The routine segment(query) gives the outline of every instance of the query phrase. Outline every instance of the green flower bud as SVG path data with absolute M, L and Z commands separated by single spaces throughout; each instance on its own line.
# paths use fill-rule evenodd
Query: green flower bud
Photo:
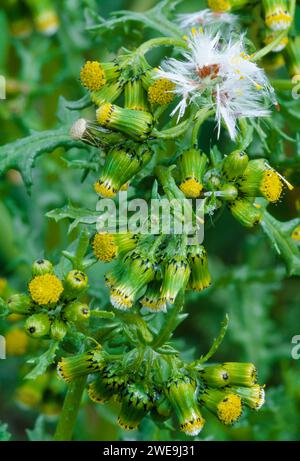
M 220 189 L 222 193 L 220 196 L 222 198 L 226 201 L 233 201 L 237 199 L 238 193 L 238 189 L 232 184 L 224 184 Z
M 242 387 L 230 386 L 230 392 L 237 394 L 248 407 L 255 410 L 259 410 L 265 402 L 265 392 L 264 387 L 257 384 L 250 387 Z
M 178 159 L 178 163 L 180 182 L 180 188 L 187 198 L 196 198 L 200 196 L 203 186 L 203 178 L 205 171 L 207 160 L 206 154 L 202 154 L 196 149 L 189 149 L 182 154 Z
M 291 26 L 292 18 L 290 14 L 287 0 L 262 0 L 263 7 L 265 12 L 265 23 L 271 30 L 278 31 L 286 30 Z
M 196 291 L 201 291 L 210 286 L 211 282 L 211 277 L 208 266 L 208 260 L 206 251 L 204 247 L 200 245 L 194 245 L 188 247 L 188 262 L 191 270 L 188 287 Z
M 223 365 L 207 365 L 199 372 L 200 374 L 201 380 L 208 386 L 218 388 L 224 387 L 229 384 L 229 374 Z
M 108 85 L 105 85 L 99 90 L 91 92 L 90 97 L 91 97 L 91 101 L 98 106 L 100 106 L 106 103 L 111 103 L 115 101 L 121 95 L 123 88 L 123 84 L 119 81 L 115 81 Z
M 27 333 L 31 336 L 37 338 L 45 336 L 49 333 L 51 324 L 50 321 L 48 314 L 44 313 L 37 313 L 39 314 L 34 314 L 26 319 L 25 325 L 24 326 Z
M 284 51 L 284 57 L 287 67 L 289 73 L 292 78 L 295 76 L 300 75 L 300 37 L 298 36 L 294 38 L 290 38 L 290 39 Z
M 30 297 L 24 294 L 14 294 L 8 299 L 7 304 L 11 312 L 14 313 L 23 315 L 30 314 L 33 312 L 34 308 L 31 300 Z
M 96 116 L 99 125 L 121 132 L 134 139 L 139 140 L 147 139 L 149 136 L 153 128 L 153 116 L 148 112 L 139 110 L 125 109 L 107 102 L 97 109 Z
M 113 283 L 111 289 L 110 300 L 113 306 L 116 308 L 124 310 L 130 309 L 135 301 L 139 293 L 154 277 L 154 272 L 155 262 L 145 249 L 141 249 L 137 248 L 126 255 L 122 261 L 123 270 L 121 270 L 120 274 Z
M 246 386 L 247 387 L 253 386 L 257 380 L 257 371 L 254 365 L 250 363 L 227 362 L 223 364 L 224 369 L 225 369 L 229 376 L 229 381 L 230 385 Z
M 125 86 L 125 108 L 135 110 L 148 112 L 149 110 L 145 91 L 143 87 L 141 79 L 137 78 L 139 79 L 134 79 L 127 82 Z
M 269 167 L 267 165 L 264 159 L 260 159 L 256 160 L 251 160 L 248 165 L 238 183 L 239 189 L 241 192 L 247 196 L 252 197 L 264 196 L 269 202 L 275 202 L 279 200 L 283 188 L 281 178 L 277 172 Z
M 148 163 L 151 158 L 151 152 L 146 146 L 137 146 L 131 143 L 127 143 L 127 144 L 119 146 L 110 150 L 106 158 L 102 173 L 98 181 L 94 186 L 96 192 L 100 195 L 106 197 L 114 197 L 124 184 L 125 184 L 130 180 Z
M 64 381 L 69 382 L 78 377 L 86 375 L 100 371 L 104 367 L 105 363 L 105 359 L 102 348 L 98 348 L 91 351 L 62 359 L 58 364 L 57 370 L 58 374 Z
M 119 395 L 124 390 L 126 385 L 128 381 L 128 376 L 123 374 L 120 370 L 119 364 L 117 363 L 115 364 L 110 364 L 106 366 L 101 370 L 100 375 L 104 384 L 106 389 L 107 389 L 113 394 Z
M 51 262 L 47 260 L 43 259 L 39 259 L 34 262 L 32 266 L 32 275 L 34 276 L 43 275 L 48 273 L 52 274 L 53 272 L 53 266 Z
M 222 165 L 222 173 L 225 178 L 230 181 L 240 177 L 243 173 L 248 165 L 249 159 L 247 155 L 243 152 L 238 150 L 233 152 L 224 158 Z
M 167 397 L 175 411 L 179 424 L 180 430 L 186 434 L 192 436 L 198 435 L 202 429 L 205 422 L 201 414 L 196 401 L 196 393 L 197 389 L 195 381 L 186 376 L 182 376 L 168 380 L 166 387 L 166 393 Z
M 55 340 L 59 341 L 63 339 L 67 332 L 67 327 L 66 323 L 62 320 L 58 319 L 54 319 L 52 323 L 51 322 L 50 334 L 51 338 L 55 339 Z
M 70 322 L 72 322 L 80 324 L 86 322 L 90 317 L 90 310 L 88 305 L 84 303 L 82 303 L 78 301 L 73 301 L 75 302 L 70 303 L 65 307 L 64 308 L 62 314 L 65 319 Z
M 82 293 L 87 287 L 88 283 L 88 279 L 87 275 L 83 272 L 78 270 L 71 270 L 66 276 L 64 282 L 65 291 L 64 292 L 65 297 L 68 298 L 76 297 Z
M 133 383 L 127 385 L 123 393 L 121 401 L 121 408 L 120 413 L 118 419 L 118 424 L 124 429 L 129 430 L 133 430 L 138 428 L 142 419 L 146 416 L 153 406 L 153 398 L 143 385 L 137 383 Z
M 88 394 L 91 400 L 96 403 L 102 404 L 106 402 L 114 395 L 114 391 L 106 385 L 101 376 L 99 376 L 89 385 L 88 390 Z
M 214 414 L 215 414 L 220 421 L 221 422 L 226 425 L 230 425 L 236 422 L 240 417 L 242 413 L 242 403 L 240 397 L 234 393 L 229 392 L 225 392 L 218 389 L 205 389 L 204 392 L 199 395 L 199 403 L 204 406 Z
M 121 374 L 120 370 L 116 364 L 111 364 L 113 365 L 108 365 L 99 371 L 96 380 L 91 383 L 88 390 L 88 394 L 91 399 L 92 400 L 97 403 L 104 403 L 108 400 L 115 395 L 119 396 L 124 389 L 127 383 L 128 379 L 126 375 Z
M 119 143 L 125 139 L 124 135 L 119 133 L 115 133 L 107 129 L 100 126 L 89 121 L 84 118 L 80 118 L 74 122 L 70 129 L 70 138 L 77 141 L 81 141 L 87 144 L 97 147 L 107 147 L 111 145 Z
M 166 261 L 164 271 L 162 287 L 161 292 L 161 297 L 164 302 L 168 302 L 172 304 L 175 302 L 176 297 L 181 289 L 186 287 L 190 274 L 190 268 L 186 257 L 182 255 L 175 255 Z
M 140 301 L 141 305 L 145 308 L 151 312 L 166 312 L 166 300 L 162 299 L 160 291 L 161 285 L 161 283 L 156 281 L 152 281 L 147 287 L 147 289 L 144 295 Z
M 232 202 L 229 202 L 229 207 L 231 212 L 235 219 L 237 219 L 243 226 L 248 227 L 252 227 L 260 222 L 262 218 L 262 211 L 248 200 L 246 199 L 238 199 Z

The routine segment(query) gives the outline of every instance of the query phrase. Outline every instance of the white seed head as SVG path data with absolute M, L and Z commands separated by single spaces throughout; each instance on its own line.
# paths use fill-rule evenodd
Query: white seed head
M 81 140 L 83 137 L 86 131 L 87 127 L 87 123 L 86 119 L 82 118 L 81 118 L 76 121 L 73 124 L 70 129 L 70 135 L 72 139 L 77 140 Z

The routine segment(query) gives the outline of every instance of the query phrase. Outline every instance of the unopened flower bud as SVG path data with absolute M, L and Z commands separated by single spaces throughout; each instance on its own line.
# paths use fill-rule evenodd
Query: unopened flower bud
M 53 266 L 51 262 L 45 259 L 39 259 L 34 262 L 32 266 L 32 275 L 34 276 L 47 274 L 48 273 L 52 274 L 53 272 Z
M 24 294 L 14 294 L 8 299 L 7 303 L 9 308 L 12 313 L 20 314 L 22 315 L 31 314 L 33 311 L 33 305 L 31 300 L 30 297 Z
M 52 323 L 51 322 L 50 334 L 51 338 L 56 339 L 54 340 L 60 341 L 63 339 L 67 332 L 67 327 L 66 323 L 62 320 L 58 319 L 54 319 Z
M 153 128 L 153 117 L 149 112 L 138 110 L 126 109 L 110 103 L 106 103 L 99 107 L 96 112 L 96 117 L 99 125 L 121 132 L 130 137 L 137 140 L 142 140 L 148 138 Z
M 124 429 L 129 430 L 133 430 L 138 428 L 142 419 L 146 416 L 149 411 L 153 406 L 153 398 L 142 384 L 134 383 L 127 385 L 123 393 L 121 400 L 121 408 L 118 420 L 119 425 Z
M 222 166 L 222 171 L 223 175 L 226 179 L 230 181 L 242 176 L 242 175 L 248 164 L 249 160 L 248 155 L 243 152 L 238 150 L 233 152 L 224 158 Z
M 179 186 L 182 191 L 187 198 L 195 198 L 199 197 L 203 187 L 203 178 L 207 161 L 207 158 L 205 154 L 201 154 L 197 149 L 189 149 L 184 152 L 178 159 L 178 164 L 180 180 L 180 184 Z
M 78 301 L 76 301 L 69 303 L 63 310 L 63 316 L 67 321 L 76 323 L 80 324 L 86 322 L 90 317 L 90 310 L 88 305 L 84 303 L 82 303 Z
M 25 329 L 29 335 L 35 338 L 37 338 L 45 336 L 49 333 L 51 324 L 50 321 L 49 317 L 47 313 L 36 313 L 38 314 L 34 314 L 26 319 L 25 326 L 24 324 Z
M 260 222 L 262 218 L 262 213 L 259 208 L 258 208 L 250 201 L 246 199 L 238 199 L 232 202 L 229 202 L 229 207 L 231 212 L 235 219 L 237 219 L 243 226 L 248 227 L 252 227 Z
M 205 422 L 198 407 L 196 399 L 196 382 L 186 376 L 182 376 L 180 377 L 171 379 L 167 384 L 166 389 L 166 393 L 167 397 L 175 411 L 179 424 L 180 430 L 186 434 L 192 436 L 198 435 L 202 429 Z

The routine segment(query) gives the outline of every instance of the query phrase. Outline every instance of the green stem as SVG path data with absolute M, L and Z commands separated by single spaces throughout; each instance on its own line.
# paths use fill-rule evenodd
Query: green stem
M 281 40 L 285 37 L 287 32 L 286 31 L 282 31 L 277 37 L 277 38 L 257 52 L 252 55 L 251 60 L 253 62 L 255 62 L 261 59 L 269 53 L 280 44 Z
M 270 81 L 272 85 L 276 90 L 289 90 L 293 89 L 293 88 L 296 83 L 291 80 L 285 79 L 274 79 Z
M 170 46 L 186 48 L 187 44 L 184 40 L 177 39 L 170 37 L 157 37 L 159 38 L 154 38 L 147 41 L 137 48 L 136 53 L 140 55 L 144 55 L 149 51 L 155 47 L 164 46 Z
M 177 296 L 174 306 L 167 320 L 160 331 L 158 335 L 154 340 L 151 345 L 152 349 L 157 349 L 162 346 L 165 342 L 169 340 L 173 332 L 177 325 L 177 317 L 183 307 L 184 299 L 184 292 L 182 289 Z
M 169 140 L 175 139 L 180 136 L 184 134 L 188 129 L 191 123 L 191 119 L 187 119 L 174 127 L 161 131 L 154 129 L 151 134 L 153 136 L 160 139 Z
M 72 438 L 73 431 L 76 421 L 81 401 L 87 378 L 84 376 L 76 379 L 69 385 L 62 409 L 56 429 L 54 436 L 54 441 L 70 441 Z
M 211 108 L 211 111 L 210 109 L 206 107 L 197 112 L 197 113 L 195 117 L 196 121 L 193 128 L 192 133 L 192 139 L 191 137 L 192 146 L 194 146 L 198 149 L 198 136 L 200 128 L 206 119 L 210 117 L 214 112 Z

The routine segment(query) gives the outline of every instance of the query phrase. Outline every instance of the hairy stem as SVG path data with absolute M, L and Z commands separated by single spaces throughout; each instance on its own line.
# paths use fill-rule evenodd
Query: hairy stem
M 149 40 L 145 42 L 137 48 L 136 53 L 140 55 L 144 55 L 149 51 L 155 47 L 164 46 L 173 46 L 177 47 L 186 48 L 186 42 L 183 40 L 177 39 L 170 37 L 157 37 L 159 38 L 154 38 Z

